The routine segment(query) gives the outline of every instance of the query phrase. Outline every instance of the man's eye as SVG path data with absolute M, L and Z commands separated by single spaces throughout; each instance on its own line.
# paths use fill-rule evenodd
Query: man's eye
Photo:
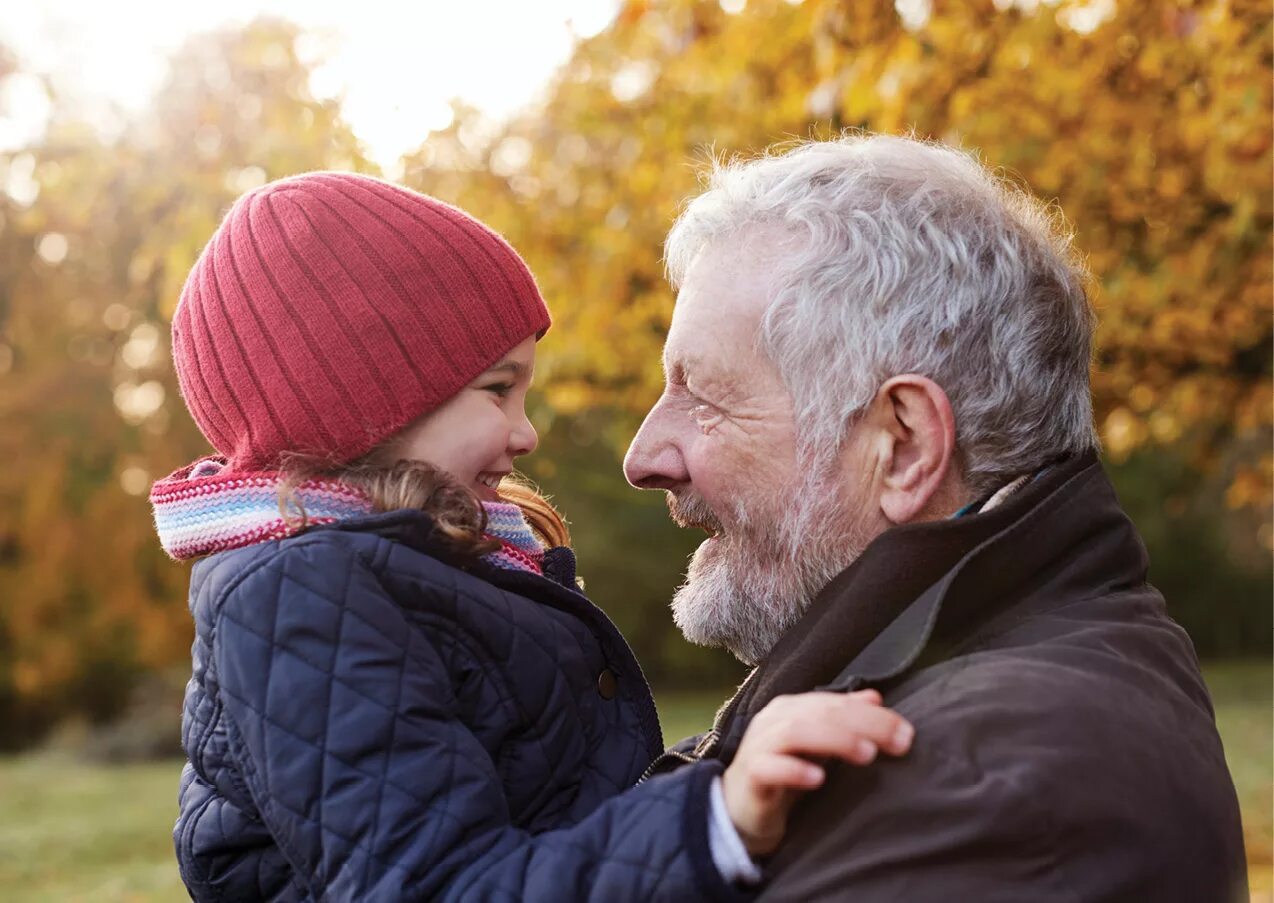
M 482 387 L 484 391 L 490 392 L 501 398 L 508 396 L 514 388 L 513 384 L 509 383 L 497 383 L 488 385 Z
M 714 406 L 707 404 L 698 404 L 691 408 L 689 413 L 691 418 L 702 428 L 706 430 L 717 424 L 721 419 L 721 414 Z

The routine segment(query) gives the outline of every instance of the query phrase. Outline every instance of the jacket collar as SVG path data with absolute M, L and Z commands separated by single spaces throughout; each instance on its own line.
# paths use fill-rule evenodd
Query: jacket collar
M 1072 597 L 1144 582 L 1148 563 L 1144 548 L 1119 504 L 1094 451 L 1057 464 L 991 511 L 951 520 L 902 526 L 886 532 L 818 595 L 805 615 L 779 642 L 722 711 L 714 731 L 721 739 L 719 753 L 729 759 L 752 716 L 775 696 L 818 688 L 848 690 L 884 683 L 903 674 L 921 658 L 954 641 L 999 612 L 1030 599 Z
M 334 523 L 317 525 L 311 529 L 367 533 L 375 535 L 444 561 L 448 560 L 444 545 L 437 538 L 434 520 L 420 509 L 399 509 L 393 511 L 348 518 Z M 566 547 L 554 547 L 543 551 L 538 571 L 527 571 L 535 577 L 545 579 L 571 590 L 576 590 L 576 562 L 572 550 Z M 519 571 L 527 569 L 505 567 L 502 559 L 486 556 L 466 568 L 489 582 L 498 583 L 504 571 Z
M 433 535 L 434 525 L 432 518 L 423 511 L 415 509 L 400 509 L 392 511 L 368 514 L 313 528 L 337 531 L 367 533 L 404 544 L 418 551 L 427 552 L 434 547 Z

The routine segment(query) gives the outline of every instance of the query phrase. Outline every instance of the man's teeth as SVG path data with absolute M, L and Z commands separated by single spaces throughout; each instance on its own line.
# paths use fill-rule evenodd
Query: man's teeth
M 502 478 L 500 475 L 490 474 L 484 474 L 478 476 L 478 481 L 489 488 L 493 489 L 497 489 Z

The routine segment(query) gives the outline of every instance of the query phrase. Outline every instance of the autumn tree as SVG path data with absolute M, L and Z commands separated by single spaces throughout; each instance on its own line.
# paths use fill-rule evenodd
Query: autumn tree
M 436 135 L 408 161 L 408 179 L 494 222 L 530 260 L 559 323 L 547 341 L 544 370 L 551 405 L 557 413 L 611 407 L 624 412 L 613 433 L 625 437 L 658 390 L 660 347 L 672 305 L 659 260 L 662 240 L 708 153 L 748 154 L 797 137 L 826 137 L 851 127 L 935 138 L 968 149 L 1066 212 L 1096 277 L 1095 301 L 1101 317 L 1093 391 L 1106 450 L 1116 462 L 1149 443 L 1184 449 L 1198 469 L 1228 468 L 1228 503 L 1257 511 L 1269 546 L 1271 382 L 1271 27 L 1268 6 L 1252 2 L 1090 2 L 851 3 L 838 0 L 711 2 L 629 0 L 610 29 L 583 44 L 557 79 L 543 106 L 499 130 L 461 108 L 451 129 Z
M 14 742 L 67 711 L 105 718 L 118 709 L 133 673 L 185 660 L 189 646 L 189 616 L 182 603 L 189 570 L 165 560 L 153 534 L 146 495 L 152 480 L 209 450 L 182 409 L 168 355 L 168 325 L 186 273 L 230 202 L 242 191 L 276 177 L 316 168 L 371 168 L 334 103 L 314 100 L 296 46 L 299 31 L 285 23 L 262 21 L 248 28 L 199 37 L 178 53 L 153 108 L 109 142 L 76 120 L 56 116 L 42 142 L 0 159 L 11 192 L 0 195 L 0 448 L 0 670 L 0 744 Z
M 1093 293 L 1102 319 L 1093 388 L 1111 460 L 1157 450 L 1126 482 L 1148 539 L 1174 552 L 1157 575 L 1185 581 L 1205 567 L 1217 598 L 1197 593 L 1199 619 L 1186 623 L 1206 650 L 1250 649 L 1268 635 L 1268 599 L 1248 580 L 1207 564 L 1231 553 L 1230 533 L 1261 534 L 1268 571 L 1271 390 L 1271 28 L 1267 9 L 1245 1 L 1179 3 L 980 0 L 957 4 L 763 0 L 627 2 L 610 28 L 581 44 L 535 108 L 501 125 L 457 103 L 454 122 L 405 160 L 405 180 L 496 225 L 529 260 L 554 311 L 555 325 L 543 344 L 532 413 L 544 442 L 528 466 L 573 516 L 584 574 L 654 676 L 716 682 L 736 672 L 678 639 L 664 608 L 693 538 L 668 527 L 659 497 L 626 488 L 614 459 L 661 384 L 659 355 L 673 304 L 660 261 L 663 237 L 711 153 L 755 153 L 777 142 L 859 128 L 932 137 L 966 148 L 1066 211 L 1097 278 Z M 151 481 L 209 450 L 180 405 L 168 351 L 168 326 L 186 272 L 234 196 L 269 179 L 315 168 L 373 170 L 335 103 L 313 98 L 295 27 L 267 21 L 195 39 L 177 55 L 153 106 L 108 139 L 57 108 L 46 137 L 0 157 L 0 674 L 0 746 L 23 741 L 63 713 L 110 717 L 136 674 L 185 661 L 190 631 L 183 602 L 188 569 L 165 560 L 154 536 L 145 495 Z M 1214 537 L 1209 519 L 1194 531 L 1178 490 L 1190 480 L 1234 510 Z M 20 60 L 0 51 L 0 81 L 20 70 Z

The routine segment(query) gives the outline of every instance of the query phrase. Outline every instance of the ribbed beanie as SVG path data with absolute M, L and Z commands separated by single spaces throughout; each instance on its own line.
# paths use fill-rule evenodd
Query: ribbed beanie
M 207 440 L 227 460 L 229 472 L 274 469 L 281 451 L 320 455 L 340 464 L 358 458 L 452 396 L 527 337 L 544 334 L 550 323 L 548 311 L 525 263 L 498 234 L 457 208 L 405 188 L 360 174 L 316 172 L 276 181 L 244 195 L 232 207 L 188 275 L 172 324 L 173 356 L 183 399 Z

